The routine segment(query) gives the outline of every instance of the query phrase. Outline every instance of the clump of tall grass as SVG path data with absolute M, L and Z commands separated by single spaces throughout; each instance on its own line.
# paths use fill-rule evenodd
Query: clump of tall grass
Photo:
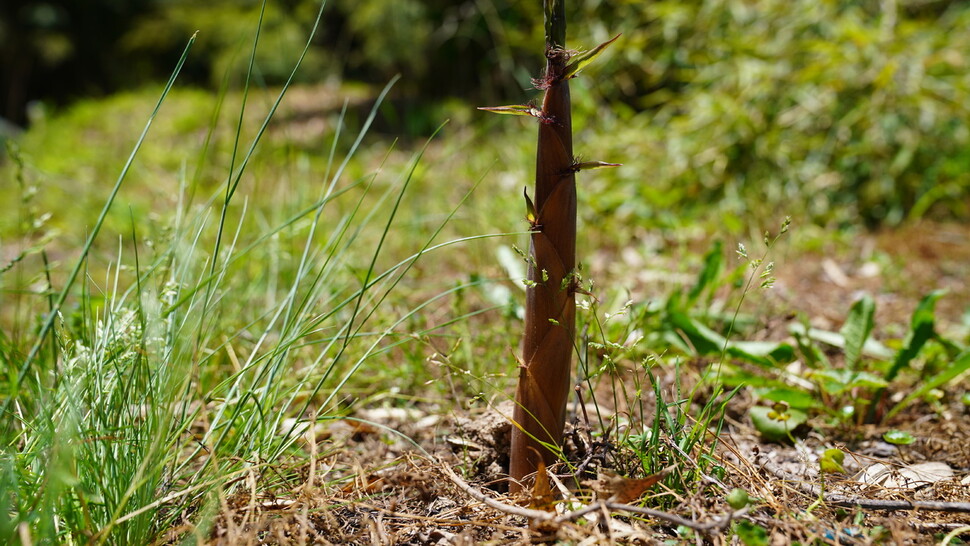
M 295 478 L 275 464 L 296 452 L 295 443 L 309 421 L 334 417 L 342 406 L 341 389 L 362 365 L 401 342 L 392 334 L 428 302 L 391 314 L 380 306 L 442 229 L 410 240 L 410 256 L 386 266 L 379 258 L 393 231 L 401 202 L 422 154 L 417 153 L 395 184 L 375 185 L 376 173 L 349 181 L 346 172 L 391 85 L 384 89 L 344 157 L 338 157 L 339 125 L 315 203 L 273 203 L 271 223 L 255 215 L 242 176 L 256 161 L 255 151 L 289 84 L 283 87 L 247 148 L 242 147 L 243 110 L 240 114 L 225 186 L 199 207 L 186 205 L 199 189 L 184 175 L 178 188 L 179 206 L 161 233 L 147 236 L 144 219 L 131 212 L 130 233 L 118 234 L 118 250 L 108 260 L 93 251 L 108 212 L 119 198 L 132 161 L 177 77 L 176 70 L 67 275 L 45 260 L 41 271 L 24 272 L 33 261 L 21 258 L 0 275 L 4 297 L 16 310 L 15 322 L 35 325 L 0 337 L 3 388 L 0 466 L 0 543 L 146 543 L 172 532 L 191 532 L 203 537 L 221 498 L 236 488 L 244 476 L 268 487 Z M 41 294 L 21 290 L 20 281 L 37 274 L 48 283 Z M 205 148 L 198 161 L 211 160 Z

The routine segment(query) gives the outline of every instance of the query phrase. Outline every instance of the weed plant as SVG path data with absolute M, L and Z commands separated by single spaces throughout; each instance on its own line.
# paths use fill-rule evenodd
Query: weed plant
M 613 469 L 629 479 L 661 473 L 668 468 L 673 469 L 663 480 L 661 489 L 644 500 L 652 506 L 669 509 L 682 499 L 703 490 L 706 495 L 720 496 L 727 492 L 726 487 L 711 476 L 724 470 L 718 466 L 716 457 L 717 439 L 723 424 L 725 406 L 735 393 L 723 393 L 718 384 L 701 387 L 701 377 L 685 369 L 679 356 L 660 354 L 644 343 L 643 323 L 637 321 L 638 306 L 629 301 L 616 312 L 603 314 L 594 299 L 581 301 L 580 322 L 585 333 L 579 363 L 580 378 L 594 410 L 591 417 L 596 444 L 608 451 Z

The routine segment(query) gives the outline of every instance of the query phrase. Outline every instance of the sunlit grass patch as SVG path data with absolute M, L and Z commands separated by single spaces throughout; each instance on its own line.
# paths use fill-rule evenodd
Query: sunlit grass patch
M 5 511 L 0 527 L 4 540 L 126 542 L 142 543 L 187 520 L 201 530 L 224 494 L 238 486 L 241 476 L 257 473 L 270 482 L 290 479 L 279 463 L 301 451 L 293 446 L 303 423 L 342 414 L 350 401 L 342 393 L 360 368 L 373 364 L 402 338 L 399 327 L 425 306 L 420 300 L 385 305 L 388 296 L 433 242 L 459 202 L 441 210 L 434 221 L 399 229 L 401 205 L 419 164 L 420 151 L 406 165 L 350 177 L 347 169 L 376 113 L 376 105 L 349 144 L 342 142 L 343 118 L 338 118 L 331 133 L 332 151 L 321 163 L 306 166 L 301 177 L 274 176 L 256 147 L 261 131 L 240 125 L 228 156 L 201 154 L 196 158 L 222 167 L 225 189 L 197 187 L 189 168 L 153 163 L 164 173 L 148 184 L 134 161 L 122 171 L 111 193 L 99 193 L 98 183 L 87 186 L 104 208 L 99 219 L 78 208 L 58 228 L 76 227 L 52 263 L 48 248 L 40 248 L 12 261 L 3 275 L 5 321 L 41 327 L 15 329 L 0 341 L 3 373 Z M 19 172 L 25 194 L 39 172 L 55 172 L 77 166 L 41 162 Z M 36 229 L 28 217 L 9 229 L 26 243 Z M 141 206 L 123 206 L 129 194 L 121 184 L 133 178 Z M 59 211 L 68 199 L 37 202 L 37 208 Z M 88 240 L 79 253 L 68 246 L 73 238 Z M 261 125 L 266 127 L 276 108 L 271 104 Z M 167 194 L 169 203 L 153 202 L 159 193 Z M 116 144 L 127 140 L 121 133 L 107 142 Z M 174 134 L 185 130 L 176 119 Z

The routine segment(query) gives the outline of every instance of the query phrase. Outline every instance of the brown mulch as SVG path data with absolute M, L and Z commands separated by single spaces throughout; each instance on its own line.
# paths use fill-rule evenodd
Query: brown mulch
M 585 489 L 575 492 L 566 472 L 558 477 L 566 499 L 555 505 L 547 519 L 514 511 L 524 502 L 494 490 L 503 488 L 489 472 L 503 449 L 489 442 L 505 433 L 494 429 L 502 417 L 493 411 L 484 411 L 476 418 L 439 420 L 432 429 L 415 430 L 414 423 L 389 422 L 405 434 L 420 440 L 427 453 L 421 453 L 395 435 L 377 428 L 362 432 L 346 422 L 325 434 L 333 444 L 315 464 L 315 472 L 303 469 L 304 480 L 288 490 L 270 494 L 245 486 L 227 499 L 208 543 L 215 544 L 523 544 L 552 542 L 592 544 L 659 544 L 670 540 L 703 539 L 712 544 L 732 544 L 732 527 L 743 521 L 765 530 L 766 544 L 786 544 L 796 540 L 848 544 L 936 544 L 945 535 L 970 523 L 970 462 L 966 439 L 970 439 L 970 415 L 955 405 L 920 423 L 922 442 L 900 448 L 881 441 L 882 429 L 813 432 L 793 446 L 762 443 L 748 423 L 732 422 L 720 439 L 720 463 L 727 471 L 720 481 L 709 474 L 690 496 L 676 495 L 659 484 L 644 492 L 645 506 L 660 502 L 668 508 L 657 517 L 635 513 L 616 503 L 597 510 L 609 494 L 597 489 L 593 480 L 581 480 Z M 900 469 L 912 461 L 942 461 L 955 471 L 951 478 L 914 486 L 896 487 L 858 483 L 853 475 L 879 461 Z M 839 447 L 846 453 L 845 474 L 818 475 L 818 456 L 828 447 Z M 725 503 L 724 496 L 734 487 L 745 489 L 756 502 L 738 513 Z M 686 520 L 680 526 L 665 515 Z M 588 510 L 574 519 L 570 511 Z M 970 529 L 962 529 L 964 541 L 970 537 Z M 462 489 L 465 480 L 475 493 Z

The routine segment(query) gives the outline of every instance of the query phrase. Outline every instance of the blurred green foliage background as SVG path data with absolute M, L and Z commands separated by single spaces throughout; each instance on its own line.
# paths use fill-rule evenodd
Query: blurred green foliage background
M 669 208 L 687 209 L 716 202 L 746 203 L 733 217 L 764 213 L 793 214 L 833 228 L 859 222 L 872 227 L 928 216 L 966 219 L 970 205 L 970 69 L 970 2 L 922 0 L 668 0 L 576 0 L 568 2 L 571 45 L 589 48 L 620 32 L 624 36 L 576 91 L 591 100 L 577 101 L 580 136 L 588 141 L 603 139 L 594 148 L 631 167 L 603 177 L 591 206 L 620 220 L 656 222 Z M 79 97 L 141 86 L 167 75 L 189 36 L 200 33 L 184 74 L 198 87 L 239 84 L 261 5 L 258 0 L 12 0 L 0 6 L 0 56 L 3 60 L 2 116 L 19 123 L 26 121 L 27 102 L 38 98 L 58 105 Z M 330 0 L 324 11 L 323 26 L 300 75 L 305 83 L 333 80 L 381 84 L 402 73 L 395 98 L 412 115 L 435 118 L 434 105 L 454 96 L 471 105 L 523 102 L 542 64 L 541 2 L 498 0 Z M 274 0 L 266 4 L 256 76 L 268 86 L 283 82 L 319 9 L 318 0 Z M 430 131 L 441 119 L 410 120 L 403 125 Z M 583 120 L 596 117 L 596 131 L 583 136 Z M 629 199 L 631 186 L 640 199 Z

